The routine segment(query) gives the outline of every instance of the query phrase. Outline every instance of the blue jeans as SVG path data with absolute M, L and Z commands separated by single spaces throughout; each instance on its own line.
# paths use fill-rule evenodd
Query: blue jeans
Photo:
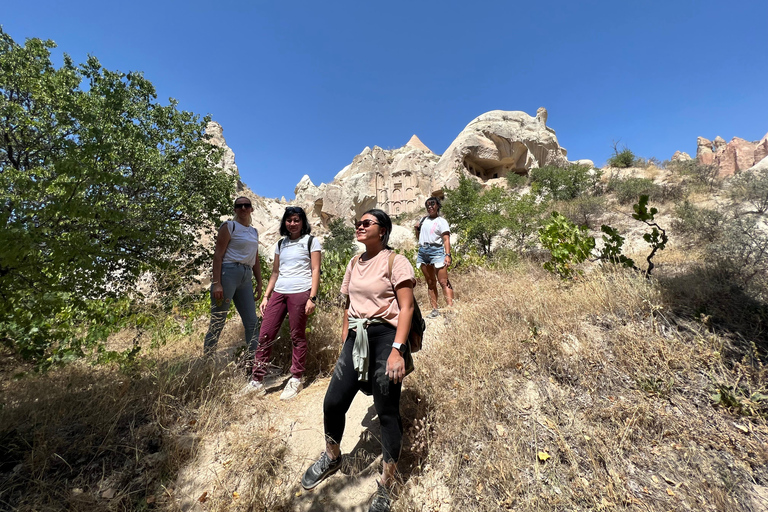
M 223 299 L 217 303 L 212 294 L 213 283 L 211 287 L 211 321 L 204 342 L 204 352 L 210 353 L 217 343 L 227 317 L 231 302 L 233 302 L 242 320 L 245 331 L 245 340 L 250 354 L 255 353 L 259 334 L 259 320 L 256 314 L 256 309 L 252 279 L 252 269 L 245 264 L 233 263 L 223 263 L 221 271 L 221 283 L 224 295 Z

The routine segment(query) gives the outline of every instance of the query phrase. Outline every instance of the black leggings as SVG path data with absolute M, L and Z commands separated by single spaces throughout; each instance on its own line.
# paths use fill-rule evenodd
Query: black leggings
M 369 375 L 368 382 L 359 381 L 357 372 L 354 368 L 352 353 L 356 335 L 355 331 L 350 330 L 337 363 L 324 400 L 324 421 L 326 438 L 329 443 L 340 444 L 343 435 L 346 414 L 357 392 L 361 391 L 374 397 L 374 405 L 379 418 L 381 429 L 383 458 L 386 463 L 397 462 L 400 454 L 403 430 L 399 407 L 402 383 L 394 384 L 386 374 L 386 364 L 394 343 L 396 329 L 389 324 L 371 324 L 367 330 L 369 341 Z

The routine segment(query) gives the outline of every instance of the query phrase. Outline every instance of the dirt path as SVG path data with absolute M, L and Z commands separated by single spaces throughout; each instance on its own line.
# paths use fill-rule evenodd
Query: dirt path
M 376 479 L 381 468 L 380 432 L 372 397 L 358 393 L 349 409 L 341 448 L 346 460 L 342 470 L 312 491 L 303 491 L 298 484 L 305 469 L 318 458 L 324 448 L 322 403 L 330 378 L 310 380 L 297 397 L 289 401 L 280 401 L 279 396 L 289 375 L 267 380 L 267 395 L 261 398 L 246 396 L 242 398 L 245 406 L 239 421 L 233 421 L 222 435 L 199 440 L 198 454 L 194 461 L 180 471 L 174 493 L 180 509 L 184 511 L 202 511 L 208 508 L 198 500 L 207 491 L 210 495 L 225 486 L 230 496 L 240 485 L 232 482 L 233 476 L 228 468 L 237 454 L 239 446 L 246 446 L 243 442 L 251 432 L 267 428 L 275 439 L 283 440 L 287 448 L 285 459 L 288 470 L 283 477 L 284 489 L 279 492 L 294 492 L 293 510 L 297 512 L 336 511 L 367 511 L 372 493 L 376 490 Z M 424 343 L 426 347 L 445 330 L 446 318 L 442 317 L 429 321 Z M 246 476 L 240 476 L 240 483 L 246 480 Z

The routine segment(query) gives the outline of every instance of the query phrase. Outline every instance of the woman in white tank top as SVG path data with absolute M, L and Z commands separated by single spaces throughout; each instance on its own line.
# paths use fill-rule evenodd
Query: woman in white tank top
M 213 273 L 211 287 L 211 320 L 204 344 L 204 354 L 211 354 L 217 343 L 228 313 L 232 301 L 242 319 L 245 331 L 245 341 L 251 357 L 255 352 L 258 340 L 258 320 L 255 307 L 255 297 L 261 296 L 262 282 L 258 252 L 258 231 L 251 226 L 251 214 L 253 210 L 250 198 L 242 196 L 234 201 L 234 220 L 224 222 L 219 229 L 216 242 L 213 264 Z M 252 276 L 256 276 L 257 286 L 254 294 Z

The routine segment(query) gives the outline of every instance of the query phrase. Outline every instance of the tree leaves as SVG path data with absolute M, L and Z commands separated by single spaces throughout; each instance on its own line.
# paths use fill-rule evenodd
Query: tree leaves
M 231 176 L 215 171 L 221 150 L 207 143 L 204 132 L 207 119 L 177 109 L 173 100 L 167 105 L 157 104 L 155 89 L 141 73 L 108 71 L 93 56 L 77 67 L 68 56 L 57 70 L 49 59 L 54 42 L 30 39 L 21 47 L 0 29 L 0 224 L 0 298 L 16 305 L 0 314 L 0 338 L 20 354 L 20 344 L 29 344 L 34 354 L 51 353 L 51 338 L 60 343 L 70 336 L 43 322 L 72 305 L 87 311 L 86 301 L 120 296 L 133 288 L 140 274 L 148 271 L 162 277 L 159 284 L 170 293 L 188 281 L 189 270 L 209 258 L 209 248 L 201 244 L 200 232 L 214 229 L 214 221 L 227 213 L 235 182 Z M 31 318 L 18 307 L 34 312 Z

